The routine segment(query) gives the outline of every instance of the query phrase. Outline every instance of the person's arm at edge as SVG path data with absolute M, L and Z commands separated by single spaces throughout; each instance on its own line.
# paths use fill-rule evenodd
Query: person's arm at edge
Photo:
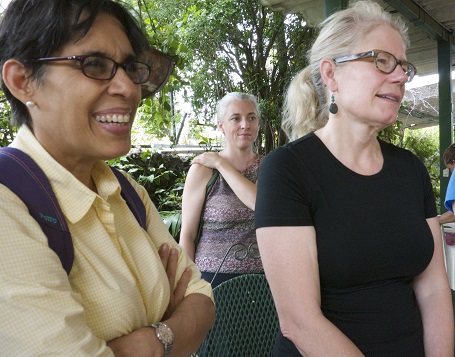
M 279 317 L 280 328 L 284 336 L 293 342 L 302 355 L 319 357 L 328 356 L 363 356 L 360 350 L 334 325 L 323 316 L 320 306 L 320 287 L 317 255 L 316 236 L 314 227 L 272 227 L 258 228 L 256 232 L 259 248 L 266 276 L 270 286 Z
M 423 322 L 425 354 L 427 357 L 438 356 L 448 356 L 452 357 L 454 354 L 454 325 L 452 301 L 450 288 L 445 270 L 443 252 L 441 233 L 437 217 L 426 219 L 432 232 L 434 240 L 434 252 L 433 257 L 429 265 L 424 272 L 415 278 L 413 284 L 414 289 L 421 313 Z
M 449 210 L 449 211 L 444 212 L 442 215 L 438 216 L 439 220 L 439 224 L 442 225 L 442 224 L 451 223 L 455 222 L 455 216 L 453 212 Z
M 453 204 L 455 200 L 455 175 L 452 174 L 449 180 L 449 181 L 444 201 L 444 206 L 447 210 L 447 212 L 445 212 L 437 218 L 439 218 L 439 224 L 450 223 L 455 222 L 455 216 L 453 212 L 454 205 Z
M 192 165 L 186 177 L 182 199 L 182 220 L 179 244 L 188 256 L 194 261 L 195 257 L 195 240 L 198 230 L 201 215 L 203 214 L 202 209 L 205 200 L 206 190 L 206 186 L 212 174 L 212 169 L 206 167 L 201 165 Z

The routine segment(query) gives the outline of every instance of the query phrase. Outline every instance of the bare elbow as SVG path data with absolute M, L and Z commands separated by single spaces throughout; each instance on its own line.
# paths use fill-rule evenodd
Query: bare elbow
M 290 341 L 294 342 L 294 337 L 296 334 L 296 325 L 292 319 L 288 318 L 284 318 L 280 317 L 279 320 L 280 329 L 283 336 L 290 340 Z

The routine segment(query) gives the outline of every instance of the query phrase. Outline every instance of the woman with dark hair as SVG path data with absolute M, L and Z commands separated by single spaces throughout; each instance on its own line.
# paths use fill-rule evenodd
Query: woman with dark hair
M 74 262 L 68 276 L 58 257 L 49 246 L 47 238 L 22 201 L 7 187 L 0 184 L 0 298 L 0 328 L 1 354 L 11 356 L 53 355 L 75 356 L 185 356 L 197 350 L 213 322 L 215 313 L 210 285 L 201 279 L 199 270 L 169 234 L 145 189 L 124 174 L 144 205 L 146 213 L 145 226 L 141 227 L 121 195 L 119 181 L 104 161 L 129 153 L 131 142 L 131 129 L 140 99 L 158 91 L 166 81 L 173 67 L 169 57 L 150 46 L 134 19 L 121 4 L 109 0 L 13 0 L 3 14 L 0 25 L 0 64 L 2 68 L 2 87 L 12 108 L 12 122 L 21 127 L 11 146 L 28 154 L 45 173 L 61 207 L 71 234 L 74 248 Z

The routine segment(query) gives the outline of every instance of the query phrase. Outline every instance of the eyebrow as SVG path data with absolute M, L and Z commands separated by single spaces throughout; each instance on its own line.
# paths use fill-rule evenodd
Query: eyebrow
M 116 60 L 110 55 L 105 52 L 99 51 L 88 51 L 83 53 L 84 56 L 100 56 L 110 58 L 114 60 Z M 134 54 L 129 54 L 119 62 L 119 61 L 116 62 L 122 63 L 130 61 L 137 61 L 138 59 L 136 55 Z
M 249 116 L 250 115 L 257 115 L 257 113 L 253 112 L 251 112 L 246 114 Z M 229 116 L 242 115 L 241 113 L 240 113 L 234 113 Z

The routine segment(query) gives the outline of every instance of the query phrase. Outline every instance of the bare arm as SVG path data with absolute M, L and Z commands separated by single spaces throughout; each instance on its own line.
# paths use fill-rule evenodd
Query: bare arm
M 323 316 L 320 306 L 321 302 L 320 292 L 319 271 L 317 256 L 316 235 L 313 227 L 268 227 L 257 229 L 256 233 L 264 269 L 269 283 L 278 313 L 281 330 L 284 336 L 292 341 L 303 356 L 353 356 L 363 356 L 361 352 L 339 329 Z
M 188 173 L 185 183 L 182 199 L 182 223 L 179 243 L 188 256 L 194 261 L 195 255 L 195 240 L 199 225 L 201 215 L 203 214 L 202 207 L 205 200 L 206 190 L 206 186 L 212 174 L 212 170 L 202 165 L 192 165 Z
M 175 357 L 180 356 L 182 357 L 187 356 L 196 351 L 203 341 L 213 323 L 215 315 L 215 308 L 211 299 L 205 295 L 199 294 L 190 294 L 179 305 L 170 318 L 164 321 L 172 330 L 174 334 L 174 343 L 170 356 Z M 162 357 L 164 353 L 164 348 L 161 342 L 156 338 L 155 331 L 149 327 L 143 327 L 125 336 L 118 338 L 107 343 L 117 357 Z
M 425 354 L 427 357 L 436 356 L 454 356 L 454 332 L 453 309 L 450 288 L 445 270 L 443 252 L 441 233 L 437 217 L 427 220 L 433 235 L 435 248 L 433 257 L 429 265 L 423 273 L 414 279 L 414 288 L 422 317 L 424 329 L 424 336 Z
M 439 217 L 439 224 L 442 224 L 455 222 L 455 216 L 453 212 L 451 211 L 446 211 L 440 216 Z
M 217 169 L 229 185 L 238 198 L 248 207 L 254 211 L 255 206 L 257 187 L 255 183 L 253 183 L 243 176 L 225 159 L 215 152 L 207 152 L 198 156 L 193 160 L 193 164 L 200 164 L 210 168 Z
M 171 356 L 187 356 L 196 351 L 203 341 L 214 321 L 215 317 L 215 307 L 212 300 L 207 296 L 200 294 L 191 294 L 186 297 L 184 295 L 191 276 L 191 269 L 186 269 L 173 291 L 168 308 L 163 318 L 164 322 L 172 329 L 175 337 Z M 178 253 L 176 248 L 164 250 L 162 245 L 160 249 L 160 256 L 167 273 L 171 289 L 175 286 L 176 273 L 178 264 Z
M 165 314 L 161 320 L 167 324 L 172 330 L 174 335 L 174 341 L 171 356 L 186 356 L 196 351 L 207 334 L 214 321 L 215 313 L 214 304 L 210 298 L 201 294 L 191 294 L 184 298 L 185 292 L 191 277 L 191 269 L 186 269 L 175 286 L 176 273 L 178 264 L 178 252 L 176 248 L 169 249 L 169 245 L 165 244 L 160 247 L 159 252 L 162 262 L 165 267 L 171 288 L 176 287 L 172 290 L 170 302 Z M 163 356 L 164 350 L 164 346 L 157 338 L 154 330 L 148 326 L 137 330 L 127 335 L 108 342 L 107 345 L 113 350 L 116 357 L 130 357 Z

